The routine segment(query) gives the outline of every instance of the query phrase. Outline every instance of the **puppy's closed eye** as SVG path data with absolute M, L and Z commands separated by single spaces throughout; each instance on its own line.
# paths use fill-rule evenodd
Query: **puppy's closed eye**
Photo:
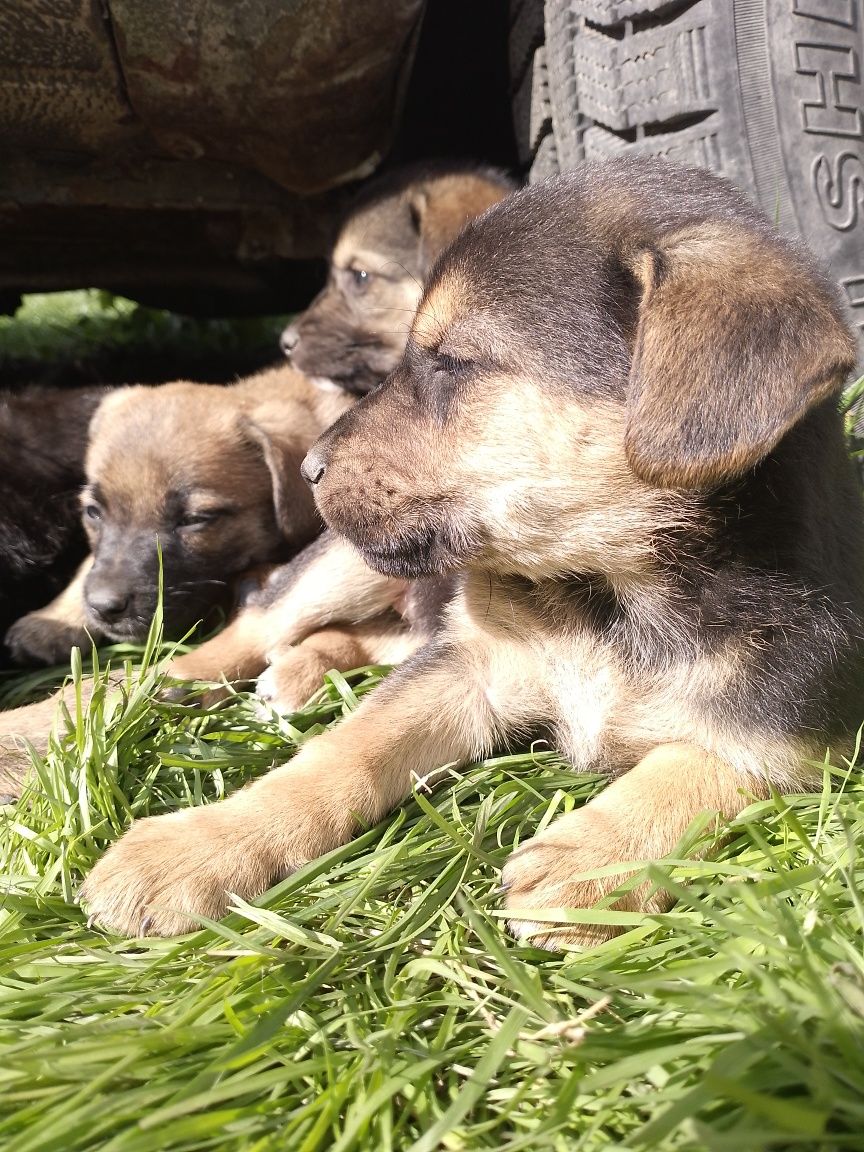
M 179 530 L 200 530 L 205 528 L 217 521 L 233 514 L 235 510 L 230 507 L 217 507 L 213 508 L 190 509 L 181 514 L 175 525 Z
M 436 356 L 435 365 L 435 370 L 455 379 L 464 379 L 476 369 L 476 362 L 468 358 L 460 357 L 448 352 L 439 351 Z

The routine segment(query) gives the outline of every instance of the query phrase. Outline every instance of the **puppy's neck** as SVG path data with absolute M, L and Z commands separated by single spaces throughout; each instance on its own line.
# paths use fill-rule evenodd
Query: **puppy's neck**
M 479 622 L 493 618 L 511 622 L 517 631 L 524 610 L 526 630 L 535 630 L 537 619 L 545 622 L 551 634 L 590 633 L 601 641 L 613 643 L 636 666 L 651 668 L 694 657 L 700 648 L 699 609 L 695 600 L 682 595 L 666 572 L 658 565 L 653 573 L 643 573 L 641 577 L 613 580 L 605 574 L 586 572 L 537 581 L 519 575 L 493 576 L 488 573 L 473 572 L 467 579 L 464 588 L 466 599 L 473 607 L 472 615 Z M 500 611 L 489 611 L 493 602 Z

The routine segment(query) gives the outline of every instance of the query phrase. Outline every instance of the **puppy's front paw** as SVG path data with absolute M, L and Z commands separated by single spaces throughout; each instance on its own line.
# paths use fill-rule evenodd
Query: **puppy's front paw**
M 222 804 L 138 820 L 96 865 L 81 888 L 80 899 L 94 921 L 120 935 L 174 935 L 198 928 L 197 916 L 219 919 L 226 912 L 229 891 L 249 900 L 263 892 L 276 877 L 260 845 L 260 831 L 250 827 L 242 814 L 225 811 L 230 807 Z
M 255 692 L 276 712 L 289 713 L 301 709 L 322 684 L 323 677 L 333 664 L 320 653 L 302 646 L 280 648 L 273 656 L 270 664 L 258 679 Z
M 71 648 L 77 646 L 88 652 L 91 642 L 90 637 L 84 629 L 43 615 L 39 612 L 33 612 L 21 618 L 10 627 L 5 636 L 5 644 L 14 660 L 20 664 L 62 664 L 68 662 Z
M 227 684 L 242 688 L 244 684 L 253 680 L 264 667 L 263 655 L 251 659 L 248 655 L 238 657 L 238 652 L 231 650 L 230 637 L 226 640 L 228 630 L 194 650 L 174 658 L 168 663 L 166 671 L 170 684 L 163 689 L 162 697 L 170 702 L 195 704 L 207 710 L 231 696 L 231 688 Z M 199 687 L 202 682 L 216 686 L 205 688 Z
M 618 826 L 618 820 L 590 804 L 559 819 L 543 833 L 527 841 L 511 855 L 502 872 L 502 885 L 506 892 L 506 907 L 514 911 L 532 909 L 589 909 L 617 889 L 627 877 L 623 874 L 585 879 L 584 874 L 612 865 L 642 859 L 629 829 Z M 566 943 L 589 947 L 610 939 L 622 930 L 616 926 L 599 924 L 555 925 L 515 919 L 510 922 L 511 931 L 520 939 L 530 940 L 535 946 L 556 950 Z M 665 893 L 655 892 L 643 883 L 612 904 L 612 909 L 631 911 L 659 911 L 669 905 Z

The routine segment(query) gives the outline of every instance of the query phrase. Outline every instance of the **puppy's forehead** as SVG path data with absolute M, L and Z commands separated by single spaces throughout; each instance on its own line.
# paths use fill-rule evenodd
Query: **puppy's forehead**
M 561 215 L 556 206 L 533 200 L 514 213 L 506 201 L 469 225 L 434 266 L 415 319 L 413 339 L 433 349 L 446 340 L 451 354 L 471 356 L 478 344 L 505 367 L 546 379 L 607 392 L 620 390 L 627 368 L 626 343 L 633 295 L 611 248 L 586 232 L 577 205 L 571 215 Z
M 334 246 L 331 261 L 337 267 L 359 266 L 370 267 L 376 271 L 387 271 L 386 264 L 391 264 L 394 273 L 399 270 L 399 265 L 406 262 L 412 265 L 416 260 L 419 240 L 412 226 L 408 201 L 405 195 L 390 197 L 357 210 L 344 224 Z
M 88 483 L 97 484 L 108 498 L 130 508 L 158 507 L 167 491 L 203 487 L 218 489 L 224 487 L 241 442 L 234 414 L 222 389 L 214 387 L 170 384 L 154 388 L 132 388 L 106 400 L 93 426 L 86 464 Z

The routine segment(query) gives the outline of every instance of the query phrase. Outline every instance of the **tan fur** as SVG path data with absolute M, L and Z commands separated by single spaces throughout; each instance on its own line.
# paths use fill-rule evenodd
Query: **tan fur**
M 690 824 L 702 813 L 714 813 L 726 820 L 734 818 L 755 799 L 767 797 L 765 781 L 743 778 L 731 765 L 693 745 L 672 743 L 655 747 L 627 773 L 617 778 L 591 803 L 564 816 L 512 854 L 501 876 L 509 910 L 588 908 L 595 906 L 634 874 L 625 870 L 603 877 L 581 876 L 606 867 L 628 863 L 641 866 L 671 855 Z M 669 893 L 646 882 L 636 886 L 608 906 L 616 910 L 662 912 L 670 905 Z M 522 918 L 510 921 L 514 935 L 531 939 L 536 946 L 551 948 L 572 938 L 575 932 Z M 614 934 L 614 926 L 584 924 L 575 933 L 583 944 L 598 943 Z
M 235 682 L 253 679 L 265 670 L 269 651 L 280 645 L 290 646 L 300 642 L 318 629 L 337 623 L 365 621 L 389 611 L 404 589 L 404 581 L 391 579 L 371 569 L 354 549 L 339 539 L 331 539 L 326 547 L 315 547 L 314 552 L 302 558 L 302 567 L 290 590 L 266 608 L 250 604 L 218 635 L 195 650 L 172 661 L 167 672 L 176 680 L 214 681 L 224 679 Z M 327 666 L 347 670 L 357 665 L 335 662 Z
M 424 262 L 428 268 L 434 260 L 470 220 L 501 199 L 508 190 L 479 174 L 462 173 L 449 175 L 418 182 L 408 193 L 410 206 L 417 222 L 423 249 Z
M 252 607 L 246 607 L 215 636 L 197 648 L 172 660 L 168 667 L 168 675 L 176 680 L 209 682 L 223 679 L 234 684 L 250 680 L 259 674 L 265 666 L 267 649 L 273 634 L 268 625 L 267 613 Z
M 466 222 L 506 195 L 510 189 L 500 175 L 457 167 L 453 170 L 419 170 L 415 177 L 366 201 L 346 218 L 331 254 L 329 285 L 286 331 L 301 335 L 292 355 L 305 372 L 327 375 L 328 356 L 339 355 L 339 345 L 375 346 L 376 384 L 395 366 L 402 354 L 427 270 L 445 245 L 453 239 Z M 391 609 L 405 584 L 374 573 L 346 544 L 335 540 L 326 554 L 319 554 L 283 597 L 263 610 L 253 605 L 243 609 L 221 634 L 197 650 L 175 660 L 168 671 L 176 679 L 235 682 L 252 679 L 264 670 L 267 650 L 274 647 L 274 636 L 284 647 L 296 644 L 320 626 L 362 622 Z M 306 688 L 289 689 L 286 670 L 274 680 L 286 689 L 281 707 L 291 708 Z M 361 297 L 351 295 L 351 271 L 363 268 L 371 275 Z M 353 665 L 336 660 L 328 666 L 347 670 Z
M 487 609 L 484 631 L 475 631 L 470 604 L 485 596 L 479 577 L 467 595 L 468 612 L 454 611 L 445 639 L 446 654 L 413 675 L 398 672 L 339 726 L 305 745 L 295 759 L 218 806 L 138 822 L 95 868 L 81 894 L 98 918 L 123 933 L 169 934 L 193 928 L 195 912 L 218 917 L 227 907 L 229 891 L 250 898 L 265 884 L 349 839 L 358 825 L 375 823 L 415 785 L 449 762 L 468 762 L 491 752 L 503 730 L 517 728 L 538 714 L 583 717 L 583 725 L 565 741 L 576 768 L 602 766 L 608 754 L 619 765 L 637 765 L 580 813 L 565 818 L 537 840 L 545 865 L 556 856 L 555 845 L 572 844 L 577 825 L 588 835 L 579 858 L 559 851 L 561 876 L 620 861 L 643 861 L 672 851 L 689 823 L 706 807 L 732 817 L 766 789 L 763 761 L 781 767 L 775 747 L 754 748 L 751 733 L 740 733 L 749 751 L 743 770 L 728 759 L 728 734 L 705 729 L 697 691 L 689 704 L 692 745 L 670 739 L 664 732 L 640 732 L 631 717 L 634 704 L 651 716 L 653 702 L 664 699 L 670 686 L 658 684 L 652 697 L 644 700 L 644 686 L 627 678 L 610 651 L 595 651 L 577 636 L 566 643 L 536 629 L 536 617 L 518 608 L 503 591 Z M 529 878 L 527 847 L 504 873 L 515 907 L 560 906 L 557 873 L 553 871 L 549 890 Z M 563 903 L 583 906 L 620 884 L 620 876 L 604 886 L 572 884 Z M 794 783 L 804 782 L 793 774 L 802 749 L 783 748 L 782 763 Z M 596 927 L 556 934 L 590 943 L 599 938 Z M 576 663 L 583 671 L 575 700 L 571 670 Z M 561 678 L 546 674 L 550 659 Z M 706 749 L 722 745 L 723 758 Z
M 427 274 L 437 256 L 469 221 L 513 190 L 503 174 L 456 165 L 452 168 L 422 167 L 411 169 L 372 186 L 343 223 L 332 252 L 328 284 L 308 308 L 287 327 L 282 336 L 282 348 L 298 367 L 326 385 L 327 380 L 362 393 L 380 383 L 399 361 Z
M 76 687 L 70 682 L 43 700 L 0 713 L 0 793 L 15 798 L 21 794 L 22 785 L 31 767 L 30 747 L 43 758 L 48 751 L 52 735 L 61 735 L 65 730 L 66 713 L 73 714 L 76 704 Z M 94 686 L 92 679 L 84 677 L 81 682 L 80 689 L 82 707 L 86 710 L 92 697 Z M 115 673 L 110 679 L 118 684 L 122 678 L 122 673 Z
M 452 679 L 449 668 L 431 673 L 420 691 L 392 692 L 390 682 L 374 693 L 375 708 L 365 703 L 339 726 L 308 743 L 291 764 L 275 770 L 222 805 L 138 821 L 98 864 L 82 888 L 82 899 L 100 921 L 126 934 L 149 933 L 167 935 L 192 929 L 197 911 L 218 917 L 226 911 L 229 891 L 245 898 L 258 894 L 272 879 L 350 839 L 357 820 L 374 824 L 410 790 L 415 775 L 420 778 L 449 760 L 454 736 L 480 752 L 489 737 L 481 695 L 470 681 Z
M 294 501 L 298 518 L 293 527 L 304 531 L 312 516 L 299 481 L 299 464 L 309 443 L 351 404 L 350 398 L 321 391 L 299 372 L 281 365 L 228 387 L 181 382 L 151 387 L 118 389 L 109 395 L 93 417 L 86 463 L 88 485 L 106 490 L 112 503 L 123 508 L 129 524 L 157 525 L 165 492 L 179 477 L 195 491 L 194 504 L 206 504 L 223 496 L 240 497 L 250 511 Z M 239 528 L 250 537 L 237 540 L 237 524 L 231 525 L 235 544 L 255 554 L 268 522 L 259 515 L 245 517 Z M 160 459 L 149 456 L 146 448 L 155 443 L 167 444 L 169 449 Z M 222 543 L 208 540 L 201 545 L 215 549 Z M 259 467 L 262 454 L 267 468 Z
M 355 268 L 368 269 L 382 279 L 371 286 L 364 305 L 367 326 L 378 335 L 394 329 L 394 352 L 398 358 L 404 348 L 405 335 L 423 290 L 422 279 L 407 270 L 393 241 L 401 231 L 399 218 L 407 212 L 412 218 L 420 249 L 419 268 L 426 271 L 441 251 L 459 232 L 466 223 L 506 195 L 508 189 L 479 175 L 459 173 L 421 179 L 409 185 L 397 196 L 376 201 L 350 215 L 343 225 L 331 255 L 332 274 Z
M 87 460 L 88 493 L 96 489 L 122 531 L 157 539 L 167 491 L 179 483 L 188 493 L 190 510 L 216 506 L 228 500 L 239 506 L 237 514 L 192 536 L 190 547 L 199 553 L 201 570 L 209 577 L 247 577 L 247 565 L 256 565 L 288 540 L 302 543 L 316 533 L 319 525 L 309 493 L 299 474 L 299 463 L 312 440 L 353 402 L 344 394 L 324 393 L 292 367 L 282 365 L 227 387 L 178 382 L 159 386 L 118 389 L 107 396 L 93 417 Z M 9 634 L 13 647 L 47 663 L 65 663 L 74 644 L 87 651 L 100 633 L 87 624 L 83 585 L 93 563 L 92 556 L 84 562 L 72 583 L 46 608 L 21 618 Z M 264 648 L 272 643 L 272 632 L 256 644 L 253 612 L 241 627 L 217 637 L 203 658 L 191 653 L 184 676 L 194 679 L 251 679 L 264 669 Z M 41 751 L 45 750 L 61 693 L 34 707 L 0 713 L 0 764 L 5 766 L 9 788 L 19 789 L 28 760 L 16 735 L 26 737 Z

